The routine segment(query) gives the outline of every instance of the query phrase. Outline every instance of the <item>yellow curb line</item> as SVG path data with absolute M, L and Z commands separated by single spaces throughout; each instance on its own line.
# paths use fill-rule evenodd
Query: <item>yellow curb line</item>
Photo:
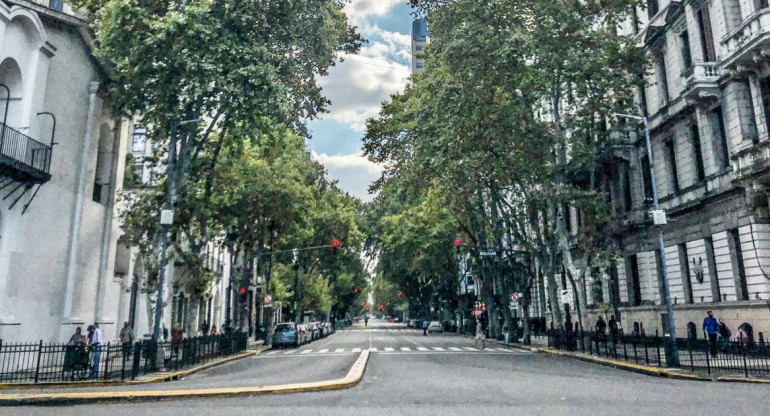
M 140 402 L 185 398 L 183 399 L 200 398 L 249 396 L 272 394 L 282 394 L 345 389 L 357 385 L 362 378 L 369 356 L 369 350 L 364 350 L 351 368 L 346 376 L 342 379 L 280 385 L 231 388 L 221 388 L 178 390 L 132 391 L 106 392 L 79 392 L 46 394 L 42 393 L 28 394 L 0 394 L 0 406 L 84 404 L 93 403 L 124 402 Z
M 256 356 L 262 353 L 265 350 L 249 351 L 233 356 L 214 361 L 192 368 L 140 379 L 134 380 L 100 381 L 85 381 L 42 383 L 37 384 L 31 383 L 0 383 L 0 390 L 39 389 L 87 388 L 94 387 L 108 387 L 145 384 L 165 382 L 179 379 L 192 374 L 245 358 Z

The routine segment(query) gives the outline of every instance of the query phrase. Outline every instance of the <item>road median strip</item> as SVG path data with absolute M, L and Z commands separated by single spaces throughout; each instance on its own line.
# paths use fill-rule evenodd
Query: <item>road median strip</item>
M 180 399 L 230 397 L 296 393 L 345 389 L 355 386 L 361 381 L 369 356 L 369 352 L 364 350 L 344 378 L 333 380 L 266 386 L 176 390 L 132 391 L 69 392 L 65 393 L 0 394 L 0 406 L 47 405 L 63 405 L 120 402 L 141 402 Z

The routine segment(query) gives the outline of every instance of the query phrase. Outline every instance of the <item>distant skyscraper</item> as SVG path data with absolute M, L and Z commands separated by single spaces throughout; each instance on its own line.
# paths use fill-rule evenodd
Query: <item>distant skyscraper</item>
M 422 18 L 413 21 L 412 30 L 412 72 L 422 72 L 424 68 L 424 49 L 428 35 L 428 29 L 426 20 Z

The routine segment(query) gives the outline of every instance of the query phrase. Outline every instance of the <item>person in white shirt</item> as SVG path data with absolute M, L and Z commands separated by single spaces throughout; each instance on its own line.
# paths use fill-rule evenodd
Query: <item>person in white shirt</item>
M 99 366 L 100 362 L 101 349 L 101 345 L 103 341 L 102 334 L 99 328 L 98 323 L 94 323 L 91 328 L 92 328 L 92 333 L 89 338 L 90 342 L 89 346 L 92 352 L 91 361 L 92 366 L 91 371 L 89 378 L 90 380 L 94 380 L 98 379 Z

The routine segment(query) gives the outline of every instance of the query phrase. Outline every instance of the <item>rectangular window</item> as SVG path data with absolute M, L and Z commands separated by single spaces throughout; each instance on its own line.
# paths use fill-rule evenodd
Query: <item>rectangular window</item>
M 639 100 L 639 104 L 641 111 L 644 116 L 648 116 L 649 114 L 648 104 L 647 99 L 646 90 L 644 86 L 643 86 L 638 87 Z
M 421 62 L 417 62 L 416 64 L 416 68 L 418 69 L 422 69 L 424 68 L 424 64 Z
M 721 301 L 721 290 L 719 284 L 714 251 L 713 241 L 712 237 L 705 237 L 705 245 L 707 261 L 707 265 L 709 269 L 709 278 L 712 291 L 712 301 L 717 302 Z
M 705 173 L 703 159 L 702 154 L 701 143 L 698 125 L 696 124 L 690 124 L 690 137 L 691 139 L 695 166 L 697 182 L 702 182 L 705 177 Z
M 768 8 L 769 6 L 768 0 L 756 0 L 755 5 L 756 3 L 757 10 Z
M 637 254 L 628 257 L 628 262 L 627 269 L 630 274 L 630 281 L 628 285 L 628 297 L 632 306 L 637 306 L 641 305 L 642 299 L 641 295 L 640 278 Z
M 691 73 L 693 64 L 692 59 L 691 51 L 689 41 L 689 34 L 687 30 L 683 30 L 679 35 L 681 44 L 682 64 L 684 74 L 685 73 Z
M 565 220 L 565 227 L 568 234 L 572 234 L 572 220 L 570 206 L 566 204 L 565 204 L 563 208 L 563 213 Z
M 631 182 L 631 171 L 630 166 L 626 165 L 625 168 L 625 173 L 623 176 L 623 186 L 624 204 L 624 208 L 626 212 L 630 211 L 632 208 L 633 202 Z
M 419 44 L 415 46 L 415 50 L 418 51 L 422 51 L 423 49 L 423 45 L 419 45 Z
M 678 244 L 678 251 L 681 277 L 685 301 L 687 303 L 693 303 L 692 286 L 691 282 L 690 273 L 689 261 L 686 244 Z
M 748 103 L 746 110 L 748 114 L 743 114 L 744 117 L 748 118 L 748 125 L 747 127 L 748 131 L 742 135 L 743 140 L 750 140 L 756 142 L 758 141 L 758 135 L 756 127 L 756 122 L 754 100 L 750 84 L 748 80 L 736 81 L 741 87 L 739 91 L 746 103 Z
M 643 176 L 643 182 L 645 198 L 646 202 L 653 199 L 653 190 L 651 173 L 650 168 L 651 170 L 650 160 L 648 155 L 644 154 L 641 159 L 642 172 Z
M 762 104 L 764 111 L 765 125 L 769 134 L 770 132 L 770 78 L 763 78 L 760 82 L 760 89 Z
M 661 105 L 667 105 L 670 99 L 667 76 L 665 58 L 662 53 L 659 57 L 656 70 L 656 75 L 657 79 Z
M 677 165 L 676 150 L 674 144 L 674 140 L 673 138 L 663 143 L 664 145 L 667 161 L 669 166 L 671 183 L 671 190 L 674 194 L 680 192 L 680 187 L 679 183 Z
M 733 268 L 735 272 L 734 273 L 737 300 L 748 300 L 749 296 L 747 284 L 747 280 L 740 238 L 739 229 L 731 229 L 729 235 L 729 239 L 728 244 L 730 245 Z
M 717 165 L 723 168 L 730 166 L 729 150 L 722 108 L 719 107 L 711 112 L 712 130 L 716 136 L 713 144 L 719 148 L 714 154 L 718 155 Z
M 704 60 L 707 62 L 716 62 L 716 56 L 711 25 L 709 4 L 708 2 L 704 2 L 701 8 L 696 13 L 696 17 L 699 28 L 702 49 Z
M 658 13 L 659 9 L 659 4 L 658 0 L 647 0 L 647 4 L 648 16 L 651 19 Z

